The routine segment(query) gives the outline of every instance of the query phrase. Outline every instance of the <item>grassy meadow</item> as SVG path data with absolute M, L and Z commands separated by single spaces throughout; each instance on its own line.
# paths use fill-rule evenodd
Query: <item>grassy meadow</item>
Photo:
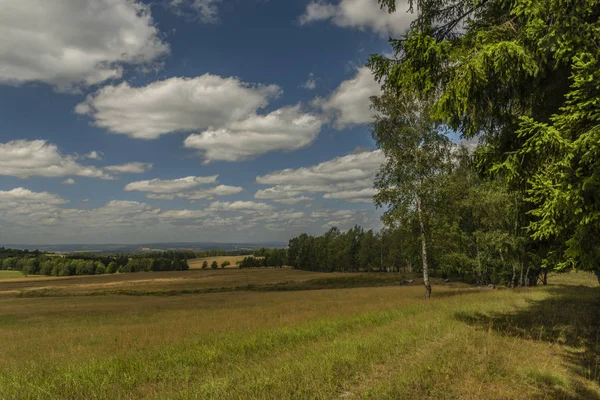
M 24 275 L 19 271 L 10 271 L 0 270 L 0 281 L 7 279 L 24 278 Z
M 423 301 L 421 284 L 402 285 L 403 276 L 388 274 L 323 274 L 282 269 L 198 271 L 128 274 L 104 276 L 4 280 L 0 282 L 0 334 L 3 340 L 0 355 L 0 399 L 8 399 L 398 399 L 600 399 L 599 371 L 598 284 L 592 274 L 576 273 L 550 278 L 550 285 L 539 288 L 486 290 L 436 281 L 433 300 Z

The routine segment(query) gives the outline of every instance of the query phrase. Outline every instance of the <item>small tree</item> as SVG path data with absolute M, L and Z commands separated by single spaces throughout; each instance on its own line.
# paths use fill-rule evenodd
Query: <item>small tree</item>
M 206 261 L 204 261 L 202 265 L 202 269 L 207 269 L 208 267 L 208 262 Z
M 211 267 L 213 269 L 218 269 L 218 264 L 216 260 L 212 262 Z
M 100 262 L 96 263 L 95 274 L 100 275 L 105 274 L 106 272 L 106 267 Z
M 224 268 L 232 264 L 228 261 L 224 261 L 221 265 L 221 268 Z
M 112 274 L 116 273 L 119 267 L 118 264 L 114 261 L 113 261 L 108 264 L 108 265 L 105 272 L 107 274 Z

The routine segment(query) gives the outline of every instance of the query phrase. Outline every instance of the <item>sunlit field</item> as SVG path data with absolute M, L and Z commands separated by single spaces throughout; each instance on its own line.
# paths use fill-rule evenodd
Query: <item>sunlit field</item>
M 486 290 L 436 281 L 432 301 L 423 301 L 423 289 L 419 282 L 403 286 L 404 276 L 368 274 L 323 274 L 282 269 L 195 271 L 129 274 L 106 276 L 3 280 L 0 284 L 0 334 L 3 340 L 0 355 L 0 399 L 84 398 L 89 399 L 341 399 L 541 399 L 548 398 L 589 399 L 600 398 L 599 373 L 598 284 L 593 275 L 581 273 L 550 278 L 550 285 L 531 289 L 509 290 Z
M 21 272 L 17 271 L 7 271 L 1 270 L 0 273 L 0 281 L 7 279 L 23 278 L 24 276 Z

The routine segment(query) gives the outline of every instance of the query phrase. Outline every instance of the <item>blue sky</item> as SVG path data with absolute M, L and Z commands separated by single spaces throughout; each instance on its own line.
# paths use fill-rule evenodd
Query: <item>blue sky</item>
M 320 233 L 334 225 L 344 229 L 358 223 L 368 228 L 379 228 L 379 213 L 371 203 L 373 177 L 382 159 L 370 136 L 368 124 L 371 118 L 368 97 L 378 93 L 378 86 L 363 66 L 369 54 L 389 51 L 386 37 L 399 34 L 409 25 L 412 15 L 381 12 L 375 0 L 346 0 L 314 3 L 308 0 L 276 1 L 163 0 L 159 1 L 105 0 L 4 0 L 0 22 L 0 243 L 46 244 L 65 243 L 134 243 L 154 241 L 285 241 L 301 232 Z

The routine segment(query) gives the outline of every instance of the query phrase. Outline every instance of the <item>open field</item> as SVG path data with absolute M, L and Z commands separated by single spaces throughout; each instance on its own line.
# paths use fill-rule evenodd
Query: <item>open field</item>
M 2 270 L 1 272 L 0 270 L 0 281 L 6 279 L 12 279 L 21 278 L 25 278 L 25 276 L 19 271 L 6 271 Z
M 0 355 L 0 399 L 84 398 L 89 399 L 245 399 L 250 398 L 295 399 L 545 399 L 600 399 L 599 371 L 598 284 L 592 275 L 582 273 L 550 278 L 550 286 L 523 290 L 481 290 L 460 285 L 435 285 L 432 301 L 423 301 L 421 285 L 394 285 L 394 276 L 308 273 L 286 269 L 202 271 L 6 281 L 0 283 L 0 334 L 3 339 Z M 239 287 L 238 291 L 188 294 L 180 288 Z M 28 290 L 39 291 L 42 282 L 49 297 L 18 297 Z M 123 294 L 139 295 L 115 295 L 111 284 L 128 288 Z M 313 290 L 328 285 L 339 289 Z
M 218 256 L 216 257 L 209 257 L 193 259 L 187 261 L 191 269 L 201 269 L 204 261 L 207 261 L 209 268 L 213 261 L 217 261 L 219 268 L 223 262 L 228 261 L 232 264 L 225 268 L 237 268 L 237 262 L 243 260 L 246 256 Z

